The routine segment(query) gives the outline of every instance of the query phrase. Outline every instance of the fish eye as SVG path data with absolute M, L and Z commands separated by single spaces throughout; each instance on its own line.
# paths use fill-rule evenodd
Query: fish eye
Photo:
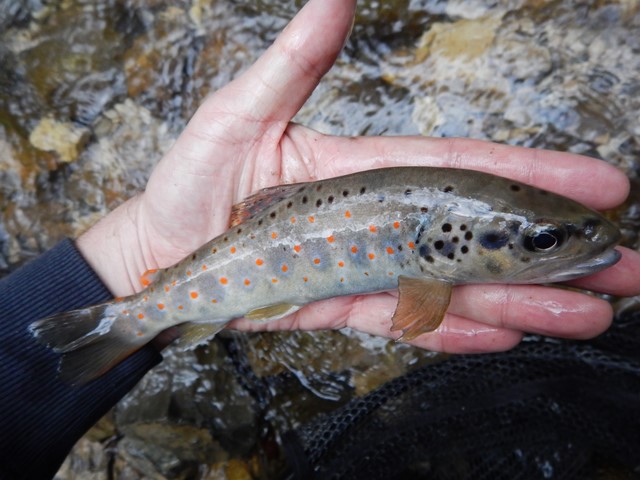
M 562 231 L 555 227 L 546 226 L 544 227 L 539 227 L 533 232 L 525 237 L 524 245 L 527 250 L 534 252 L 549 252 L 555 250 L 563 244 L 565 237 Z

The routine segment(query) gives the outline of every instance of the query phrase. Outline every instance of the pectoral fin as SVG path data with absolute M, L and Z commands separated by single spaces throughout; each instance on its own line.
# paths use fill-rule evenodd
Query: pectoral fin
M 301 308 L 301 306 L 283 303 L 281 304 L 275 304 L 255 309 L 245 314 L 245 318 L 250 320 L 263 321 L 276 320 L 294 312 Z
M 392 319 L 392 331 L 402 330 L 401 340 L 411 340 L 424 333 L 434 331 L 442 322 L 450 301 L 452 289 L 452 284 L 440 280 L 399 276 L 399 295 L 398 304 Z
M 177 326 L 180 333 L 180 338 L 174 343 L 180 348 L 184 350 L 194 348 L 205 343 L 212 338 L 221 330 L 224 328 L 227 322 L 217 323 L 203 323 L 187 322 Z

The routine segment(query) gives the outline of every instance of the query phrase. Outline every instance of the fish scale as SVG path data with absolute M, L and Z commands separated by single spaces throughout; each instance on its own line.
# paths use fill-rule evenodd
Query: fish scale
M 445 314 L 453 285 L 467 283 L 538 283 L 564 280 L 591 273 L 614 263 L 620 256 L 613 248 L 620 236 L 616 228 L 598 213 L 561 196 L 500 177 L 473 171 L 423 167 L 397 167 L 367 171 L 317 182 L 280 186 L 260 191 L 234 207 L 230 229 L 172 267 L 145 275 L 146 289 L 137 295 L 42 320 L 31 325 L 36 339 L 62 354 L 61 376 L 72 383 L 82 383 L 97 377 L 168 327 L 179 326 L 183 344 L 196 344 L 209 338 L 233 318 L 244 317 L 260 322 L 280 318 L 311 302 L 337 296 L 385 291 L 399 288 L 399 302 L 393 318 L 393 330 L 402 330 L 405 340 L 436 329 Z

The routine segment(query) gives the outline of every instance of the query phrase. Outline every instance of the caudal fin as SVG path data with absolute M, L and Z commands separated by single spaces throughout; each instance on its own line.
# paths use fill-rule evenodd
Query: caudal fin
M 102 375 L 147 343 L 148 337 L 139 337 L 132 333 L 113 312 L 110 303 L 62 313 L 32 323 L 29 328 L 36 340 L 62 355 L 59 367 L 59 376 L 61 380 L 72 385 L 82 385 Z

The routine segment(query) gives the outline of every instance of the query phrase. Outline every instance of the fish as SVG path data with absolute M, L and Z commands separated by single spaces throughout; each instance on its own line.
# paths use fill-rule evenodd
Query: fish
M 82 385 L 102 375 L 164 331 L 175 326 L 182 335 L 178 342 L 186 349 L 207 341 L 233 319 L 244 317 L 257 323 L 281 318 L 314 301 L 340 296 L 398 290 L 398 303 L 392 318 L 392 331 L 401 332 L 401 339 L 407 341 L 436 330 L 446 313 L 454 285 L 477 283 L 506 283 L 521 284 L 561 282 L 594 273 L 617 263 L 621 254 L 614 248 L 621 238 L 618 228 L 597 212 L 560 195 L 499 176 L 471 170 L 429 167 L 393 167 L 369 170 L 329 179 L 270 187 L 255 193 L 232 208 L 229 229 L 168 269 L 147 272 L 142 278 L 145 290 L 128 297 L 56 315 L 35 322 L 28 327 L 37 341 L 60 354 L 59 378 L 73 385 Z

